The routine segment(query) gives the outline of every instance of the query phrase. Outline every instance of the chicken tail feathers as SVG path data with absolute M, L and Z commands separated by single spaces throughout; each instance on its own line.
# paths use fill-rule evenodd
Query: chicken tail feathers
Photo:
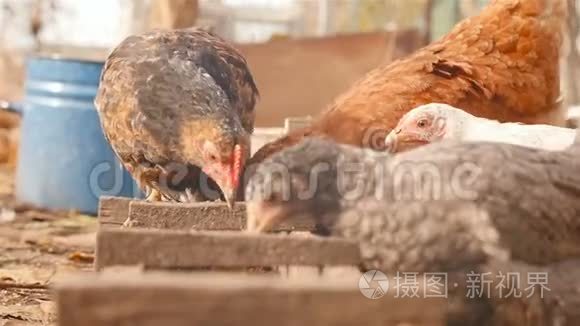
M 546 19 L 562 20 L 566 18 L 568 9 L 567 0 L 496 0 L 496 3 L 502 5 L 509 7 L 521 12 L 523 14 L 529 16 L 535 16 Z
M 568 13 L 568 0 L 496 0 L 494 4 L 508 9 L 513 14 L 517 14 L 523 17 L 535 17 L 542 21 L 543 25 L 554 35 L 559 35 L 561 40 Z

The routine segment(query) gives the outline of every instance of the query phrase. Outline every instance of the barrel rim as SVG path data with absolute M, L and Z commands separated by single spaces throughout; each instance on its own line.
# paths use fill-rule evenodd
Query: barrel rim
M 108 55 L 109 49 L 102 47 L 86 47 L 64 46 L 51 46 L 29 54 L 27 59 L 46 59 L 58 61 L 63 61 L 83 63 L 99 63 L 101 64 L 105 62 Z
M 47 59 L 56 61 L 84 63 L 92 63 L 101 64 L 105 61 L 103 60 L 85 58 L 81 58 L 69 57 L 65 55 L 57 54 L 31 54 L 33 55 L 29 55 L 28 60 L 35 59 Z

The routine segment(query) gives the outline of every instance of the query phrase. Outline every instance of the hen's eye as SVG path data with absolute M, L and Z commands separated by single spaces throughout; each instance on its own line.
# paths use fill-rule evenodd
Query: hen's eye
M 428 122 L 427 121 L 426 119 L 422 119 L 417 122 L 417 126 L 420 128 L 422 128 L 426 127 Z
M 217 160 L 217 156 L 213 154 L 211 154 L 210 153 L 209 158 L 211 161 L 215 161 Z

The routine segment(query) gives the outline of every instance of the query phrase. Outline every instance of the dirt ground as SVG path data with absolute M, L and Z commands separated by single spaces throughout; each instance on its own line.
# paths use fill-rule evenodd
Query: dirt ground
M 56 320 L 55 307 L 49 287 L 56 278 L 64 278 L 71 273 L 91 270 L 94 257 L 94 244 L 97 225 L 95 218 L 70 212 L 51 212 L 39 210 L 16 203 L 13 196 L 13 174 L 10 168 L 0 165 L 0 326 L 31 325 L 54 325 Z

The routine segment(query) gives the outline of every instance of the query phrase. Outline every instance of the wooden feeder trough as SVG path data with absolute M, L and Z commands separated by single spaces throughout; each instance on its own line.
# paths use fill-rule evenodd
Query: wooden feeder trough
M 280 325 L 370 325 L 393 326 L 398 325 L 435 326 L 446 325 L 447 301 L 441 298 L 396 298 L 390 293 L 376 300 L 369 299 L 361 294 L 356 281 L 341 279 L 281 279 L 266 275 L 215 274 L 197 273 L 192 274 L 172 273 L 108 273 L 69 279 L 56 288 L 60 326 L 157 325 L 183 326 L 188 325 Z
M 141 266 L 147 269 L 192 270 L 206 269 L 237 270 L 253 270 L 257 267 L 264 267 L 268 270 L 278 270 L 282 275 L 305 274 L 319 274 L 319 268 L 323 266 L 332 273 L 359 273 L 357 267 L 360 262 L 360 252 L 357 244 L 344 239 L 315 237 L 306 232 L 314 229 L 314 225 L 306 221 L 297 221 L 291 224 L 281 224 L 274 230 L 289 234 L 253 234 L 242 232 L 246 224 L 245 203 L 238 203 L 232 213 L 224 203 L 196 203 L 190 204 L 156 203 L 112 197 L 103 197 L 100 203 L 95 266 L 97 271 L 118 266 Z M 122 227 L 128 219 L 131 227 Z
M 428 296 L 430 285 L 423 283 L 417 284 L 416 295 L 401 295 L 391 274 L 387 290 L 377 293 L 374 279 L 368 285 L 372 293 L 361 291 L 361 275 L 344 275 L 320 278 L 307 277 L 283 278 L 269 274 L 156 272 L 150 272 L 132 268 L 111 269 L 97 274 L 73 277 L 57 283 L 55 289 L 60 326 L 151 325 L 319 325 L 391 325 L 395 326 L 486 325 L 579 325 L 577 294 L 570 282 L 575 279 L 565 265 L 554 269 L 544 269 L 559 276 L 551 280 L 546 296 L 542 299 L 537 285 L 532 298 L 527 295 L 502 298 L 470 297 L 465 271 L 452 272 L 448 274 L 446 295 Z M 511 271 L 521 273 L 530 270 L 525 266 L 504 262 L 490 271 L 494 273 Z M 530 284 L 524 280 L 519 284 L 514 284 L 522 294 L 529 289 Z M 488 289 L 494 289 L 499 284 L 497 280 Z
M 359 247 L 356 243 L 341 239 L 264 234 L 248 234 L 232 231 L 186 231 L 130 229 L 104 229 L 97 234 L 96 267 L 99 270 L 107 267 L 139 265 L 154 269 L 188 269 L 210 267 L 234 268 L 287 265 L 308 266 L 357 266 L 360 261 Z
M 150 202 L 117 197 L 102 197 L 100 201 L 98 219 L 100 227 L 120 228 L 128 219 L 133 227 L 171 230 L 221 230 L 238 231 L 244 229 L 246 224 L 246 211 L 244 202 L 236 203 L 234 210 L 230 211 L 225 203 L 201 203 L 179 204 L 163 202 Z M 296 221 L 290 224 L 286 223 L 276 227 L 273 231 L 310 231 L 314 230 L 314 224 L 308 221 Z
M 357 267 L 361 262 L 360 250 L 356 243 L 344 239 L 307 236 L 301 234 L 255 234 L 240 232 L 245 224 L 244 206 L 240 205 L 232 214 L 222 204 L 181 204 L 151 203 L 115 198 L 102 198 L 100 206 L 100 228 L 98 233 L 95 266 L 98 272 L 93 275 L 67 279 L 55 287 L 60 326 L 143 325 L 315 325 L 468 325 L 493 324 L 498 320 L 526 319 L 528 308 L 544 315 L 551 305 L 547 301 L 518 298 L 503 301 L 497 310 L 489 306 L 498 302 L 466 299 L 466 271 L 449 272 L 443 296 L 399 296 L 394 283 L 373 299 L 366 297 L 360 287 L 362 276 Z M 313 225 L 300 224 L 280 226 L 280 231 L 311 230 Z M 418 293 L 428 293 L 427 283 L 419 283 Z M 121 227 L 128 216 L 136 227 Z M 514 266 L 505 261 L 506 266 L 498 265 L 503 270 L 513 270 Z M 274 273 L 265 273 L 260 267 L 275 267 Z M 286 275 L 279 273 L 281 266 L 288 266 Z

